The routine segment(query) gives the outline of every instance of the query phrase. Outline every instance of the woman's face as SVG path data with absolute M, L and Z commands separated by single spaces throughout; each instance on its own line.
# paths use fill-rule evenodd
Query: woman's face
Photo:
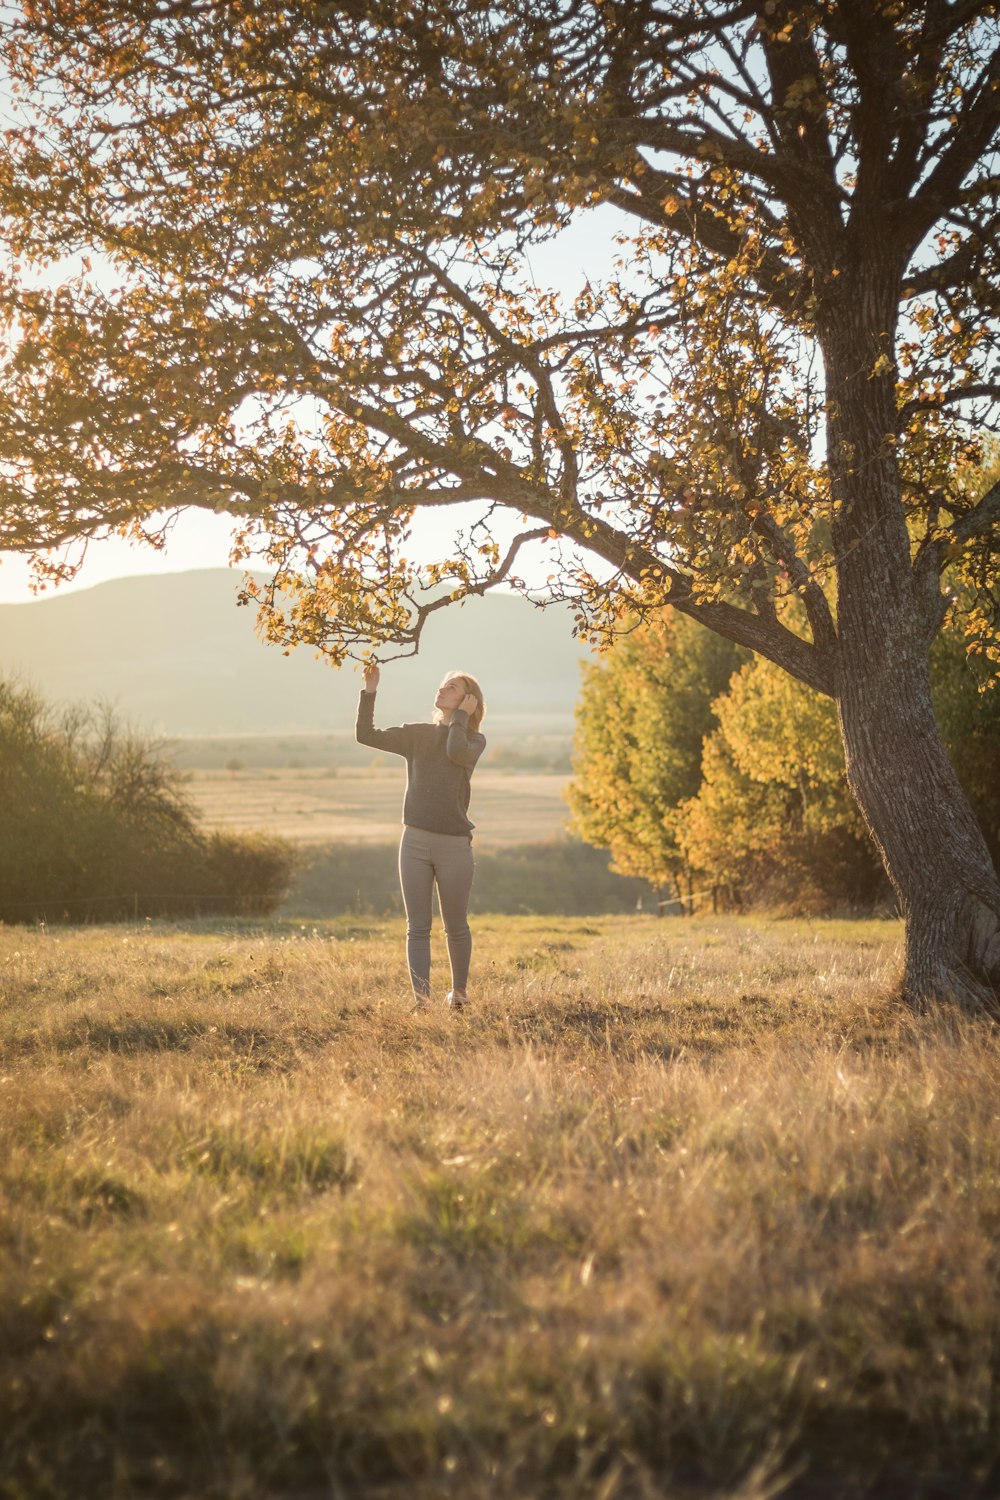
M 435 708 L 442 711 L 449 712 L 454 711 L 461 703 L 467 692 L 467 686 L 463 677 L 451 677 L 445 679 L 439 687 L 435 701 Z

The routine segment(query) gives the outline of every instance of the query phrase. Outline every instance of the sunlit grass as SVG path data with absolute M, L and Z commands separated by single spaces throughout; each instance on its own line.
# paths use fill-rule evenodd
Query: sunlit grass
M 0 931 L 2 1184 L 0 1231 L 0 1496 L 542 1495 L 611 1497 L 796 1493 L 969 1494 L 996 1475 L 997 1237 L 1000 1226 L 1000 1076 L 993 1028 L 948 1015 L 913 1021 L 893 1004 L 900 932 L 894 924 L 479 918 L 472 1011 L 409 1014 L 398 922 Z

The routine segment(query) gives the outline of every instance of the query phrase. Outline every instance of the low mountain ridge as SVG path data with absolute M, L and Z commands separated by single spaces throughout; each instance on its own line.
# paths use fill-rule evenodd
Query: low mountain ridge
M 0 605 L 0 672 L 31 684 L 52 702 L 108 700 L 130 721 L 168 736 L 349 729 L 361 678 L 350 666 L 336 672 L 302 647 L 288 655 L 256 639 L 253 610 L 236 606 L 243 571 L 215 568 L 178 573 L 128 577 L 67 594 L 54 593 L 27 603 Z M 430 616 L 418 658 L 390 663 L 384 668 L 379 711 L 384 722 L 428 718 L 434 689 L 445 671 L 464 668 L 480 678 L 493 722 L 522 719 L 569 726 L 579 687 L 579 664 L 589 649 L 573 638 L 571 618 L 565 607 L 538 608 L 520 596 L 492 594 Z

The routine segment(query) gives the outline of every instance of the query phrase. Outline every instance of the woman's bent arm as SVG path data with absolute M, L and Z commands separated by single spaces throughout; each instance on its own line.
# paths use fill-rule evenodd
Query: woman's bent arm
M 396 726 L 380 730 L 374 726 L 374 709 L 376 696 L 374 692 L 361 691 L 359 699 L 356 727 L 356 739 L 358 743 L 366 745 L 388 752 L 406 756 L 409 748 L 409 737 L 405 726 Z
M 486 745 L 485 736 L 476 732 L 469 734 L 468 729 L 468 713 L 457 708 L 453 713 L 449 728 L 447 743 L 447 754 L 450 761 L 471 771 L 476 764 Z

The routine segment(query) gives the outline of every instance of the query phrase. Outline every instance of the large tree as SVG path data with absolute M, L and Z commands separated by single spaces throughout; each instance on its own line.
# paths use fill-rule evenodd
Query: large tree
M 968 478 L 1000 393 L 995 347 L 998 300 L 998 14 L 982 0 L 342 0 L 26 0 L 4 7 L 11 94 L 26 128 L 10 133 L 4 197 L 13 247 L 28 260 L 90 255 L 60 287 L 26 273 L 7 289 L 15 313 L 3 401 L 2 544 L 30 549 L 111 526 L 157 537 L 166 514 L 185 504 L 217 507 L 237 516 L 236 556 L 265 537 L 285 595 L 268 628 L 342 656 L 357 642 L 416 641 L 436 582 L 453 595 L 522 575 L 520 548 L 550 542 L 550 590 L 577 599 L 582 629 L 611 632 L 621 616 L 671 605 L 836 700 L 851 785 L 907 916 L 905 989 L 913 1001 L 953 993 L 978 1006 L 1000 993 L 1000 883 L 933 721 L 928 648 L 949 608 L 940 572 L 961 555 L 983 595 L 969 623 L 975 647 L 997 659 L 990 604 L 1000 485 L 978 495 Z M 620 266 L 561 298 L 535 282 L 533 256 L 574 221 L 620 237 Z M 418 510 L 462 506 L 453 555 L 416 570 L 408 533 Z M 791 593 L 803 604 L 803 630 L 782 608 Z

